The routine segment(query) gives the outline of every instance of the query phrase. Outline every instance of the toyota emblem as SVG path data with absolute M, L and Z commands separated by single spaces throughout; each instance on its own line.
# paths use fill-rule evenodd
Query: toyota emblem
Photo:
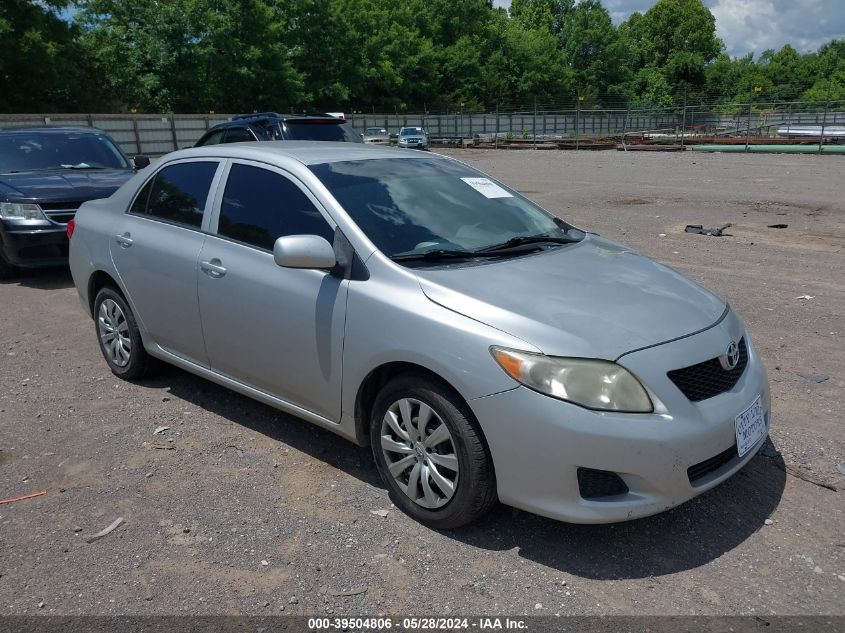
M 727 371 L 733 370 L 739 363 L 739 356 L 740 356 L 738 344 L 732 341 L 728 346 L 725 354 L 719 359 L 723 368 Z

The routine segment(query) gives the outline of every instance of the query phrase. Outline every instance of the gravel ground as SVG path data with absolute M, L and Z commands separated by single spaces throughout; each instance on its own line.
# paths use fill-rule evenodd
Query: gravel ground
M 91 321 L 83 314 L 66 270 L 29 273 L 0 285 L 0 499 L 47 489 L 47 495 L 0 506 L 0 607 L 8 614 L 563 614 L 845 614 L 845 440 L 841 412 L 845 382 L 845 200 L 845 162 L 837 157 L 461 150 L 448 152 L 498 177 L 571 222 L 627 244 L 678 269 L 729 299 L 746 321 L 772 380 L 774 416 L 771 444 L 731 481 L 679 508 L 656 517 L 610 526 L 574 526 L 499 507 L 478 523 L 459 531 L 434 532 L 393 509 L 366 449 L 181 371 L 166 367 L 154 378 L 133 385 L 114 378 L 98 353 Z M 728 238 L 684 234 L 686 223 L 718 226 L 730 222 Z M 83 540 L 119 518 L 126 522 L 93 544 Z

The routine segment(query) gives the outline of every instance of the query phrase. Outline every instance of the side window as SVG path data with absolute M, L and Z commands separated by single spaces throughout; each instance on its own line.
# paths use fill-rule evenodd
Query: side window
M 247 128 L 240 127 L 236 128 L 230 128 L 226 130 L 223 142 L 225 143 L 248 142 L 254 141 L 255 139 L 251 133 Z
M 201 226 L 203 214 L 211 183 L 218 167 L 218 162 L 192 162 L 170 165 L 159 171 L 151 182 L 146 185 L 144 189 L 150 188 L 147 204 L 142 207 L 142 200 L 146 198 L 142 190 L 129 212 L 131 212 L 197 228 Z
M 334 232 L 315 206 L 296 184 L 284 176 L 261 168 L 238 164 L 234 164 L 231 168 L 225 189 L 219 219 L 218 234 L 246 244 L 272 251 L 275 240 L 282 236 L 308 234 L 319 235 L 332 242 Z
M 200 146 L 203 146 L 220 144 L 223 138 L 224 130 L 218 130 L 209 134 L 197 144 Z
M 130 209 L 130 213 L 137 214 L 144 214 L 145 212 L 154 180 L 154 177 L 146 183 L 137 195 Z

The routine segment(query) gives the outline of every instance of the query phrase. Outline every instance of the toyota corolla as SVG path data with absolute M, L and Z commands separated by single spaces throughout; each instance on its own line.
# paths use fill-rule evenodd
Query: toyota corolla
M 371 447 L 378 469 L 397 506 L 418 520 L 440 529 L 471 522 L 498 501 L 538 514 L 570 522 L 597 523 L 627 520 L 669 509 L 723 482 L 746 464 L 764 443 L 771 420 L 769 387 L 763 365 L 739 317 L 725 301 L 665 266 L 551 215 L 510 188 L 463 163 L 441 156 L 351 144 L 269 142 L 205 147 L 174 152 L 135 177 L 108 199 L 84 203 L 69 230 L 71 272 L 108 366 L 119 378 L 139 379 L 157 358 Z

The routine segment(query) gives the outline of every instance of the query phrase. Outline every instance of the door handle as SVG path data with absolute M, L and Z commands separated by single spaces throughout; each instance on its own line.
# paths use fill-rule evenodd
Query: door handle
M 130 233 L 126 232 L 127 233 L 115 235 L 115 239 L 120 246 L 124 248 L 130 247 L 134 243 L 130 236 Z
M 209 261 L 201 261 L 200 264 L 201 269 L 209 276 L 213 278 L 218 278 L 223 277 L 228 270 L 220 264 L 220 260 L 216 258 Z

